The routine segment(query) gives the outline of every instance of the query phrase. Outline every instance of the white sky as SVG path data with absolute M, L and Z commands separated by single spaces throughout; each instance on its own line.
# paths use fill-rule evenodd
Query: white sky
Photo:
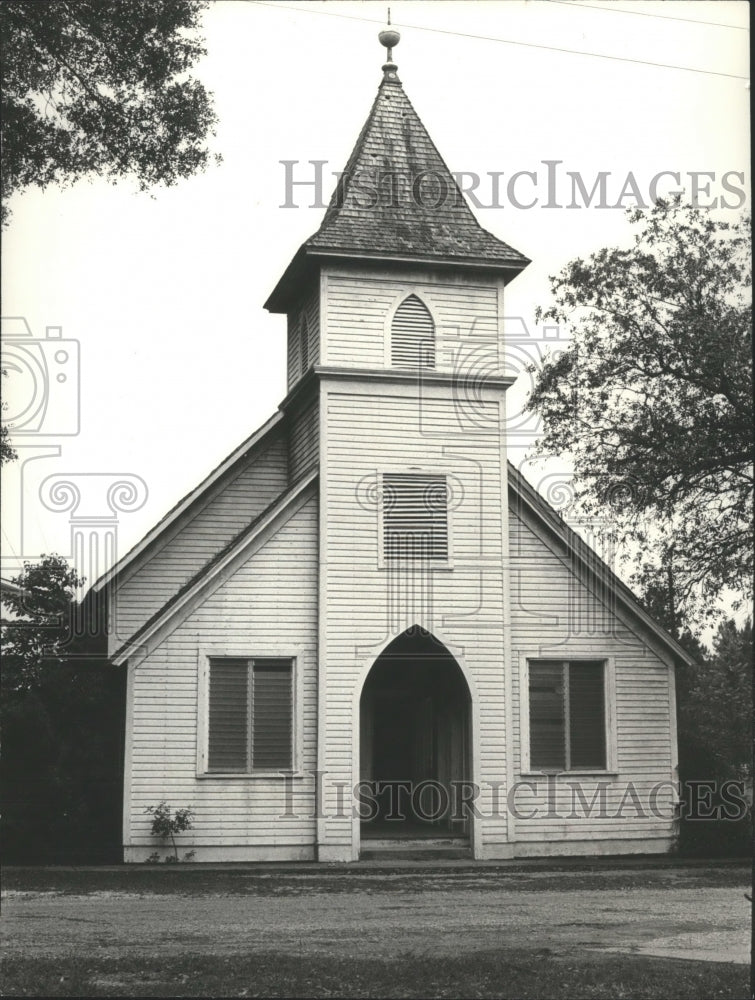
M 139 194 L 134 183 L 80 182 L 68 188 L 27 191 L 11 200 L 12 221 L 3 238 L 3 316 L 24 316 L 37 339 L 52 325 L 80 344 L 80 432 L 74 436 L 25 437 L 20 462 L 5 468 L 3 576 L 15 572 L 14 558 L 54 551 L 70 556 L 69 513 L 47 509 L 39 498 L 40 482 L 50 476 L 67 476 L 94 488 L 77 513 L 107 514 L 99 473 L 141 476 L 149 492 L 141 509 L 119 515 L 118 555 L 124 554 L 172 506 L 273 412 L 285 394 L 285 319 L 267 314 L 261 306 L 301 242 L 318 228 L 323 209 L 284 209 L 284 159 L 302 161 L 302 179 L 311 177 L 308 160 L 327 160 L 331 170 L 342 170 L 375 95 L 385 54 L 376 39 L 385 4 L 348 2 L 272 4 L 217 0 L 203 18 L 208 53 L 196 72 L 214 95 L 219 124 L 212 148 L 223 155 L 223 164 L 172 188 Z M 548 303 L 548 277 L 571 258 L 632 237 L 619 208 L 517 209 L 505 197 L 506 179 L 517 170 L 536 171 L 541 202 L 546 199 L 544 159 L 562 160 L 561 171 L 580 171 L 589 189 L 599 171 L 609 171 L 609 204 L 615 202 L 630 170 L 647 200 L 648 183 L 660 170 L 678 171 L 688 192 L 692 170 L 714 172 L 709 197 L 727 196 L 720 179 L 729 171 L 743 173 L 749 211 L 749 85 L 745 79 L 668 69 L 468 37 L 480 36 L 747 76 L 749 60 L 748 9 L 744 2 L 636 2 L 582 6 L 548 0 L 448 3 L 392 1 L 393 22 L 403 35 L 394 55 L 406 91 L 451 170 L 504 173 L 503 207 L 475 210 L 481 224 L 534 260 L 510 287 L 506 313 L 532 324 L 535 305 Z M 59 446 L 60 454 L 24 464 L 30 444 Z M 524 201 L 532 192 L 525 178 L 516 190 Z M 490 182 L 482 180 L 481 198 L 490 201 Z M 25 482 L 21 501 L 17 479 L 22 468 Z M 19 537 L 19 513 L 24 515 L 24 539 Z

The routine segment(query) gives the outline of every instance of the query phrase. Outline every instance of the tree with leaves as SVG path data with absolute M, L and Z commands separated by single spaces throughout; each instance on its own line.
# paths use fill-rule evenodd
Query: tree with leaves
M 584 512 L 606 518 L 617 541 L 636 553 L 645 582 L 674 568 L 676 610 L 689 614 L 694 606 L 712 608 L 726 587 L 746 596 L 752 592 L 752 462 L 753 440 L 750 234 L 748 220 L 718 221 L 708 212 L 684 204 L 677 198 L 627 213 L 638 230 L 632 247 L 603 249 L 586 260 L 575 259 L 551 281 L 554 303 L 537 316 L 559 323 L 571 333 L 570 343 L 562 353 L 548 356 L 538 371 L 527 406 L 543 418 L 544 433 L 538 444 L 539 454 L 571 457 L 574 469 L 575 505 Z
M 2 60 L 2 180 L 3 222 L 8 221 L 7 198 L 28 187 L 70 182 L 94 173 L 111 179 L 134 176 L 142 189 L 158 183 L 170 185 L 205 168 L 211 158 L 206 143 L 216 121 L 211 100 L 203 85 L 189 72 L 205 51 L 197 34 L 204 2 L 189 0 L 2 0 L 0 7 L 0 56 Z
M 648 612 L 657 623 L 664 627 L 697 662 L 701 663 L 705 661 L 708 655 L 708 650 L 701 642 L 697 634 L 690 627 L 676 601 L 676 589 L 672 565 L 659 569 L 646 563 L 633 579 L 639 597 Z
M 701 643 L 686 625 L 675 601 L 676 590 L 673 567 L 666 572 L 646 577 L 639 593 L 644 606 L 680 643 L 693 658 L 693 662 L 676 664 L 676 687 L 679 775 L 685 789 L 682 798 L 691 803 L 695 784 L 703 782 L 710 791 L 709 813 L 719 813 L 708 818 L 691 815 L 684 808 L 681 813 L 680 848 L 684 854 L 746 854 L 752 842 L 752 810 L 736 818 L 722 811 L 727 805 L 721 793 L 727 782 L 741 782 L 746 794 L 752 787 L 752 754 L 753 632 L 750 618 L 741 626 L 733 619 L 722 620 L 713 639 L 713 652 Z
M 709 754 L 711 767 L 715 775 L 721 777 L 741 777 L 751 771 L 752 759 L 752 688 L 753 666 L 753 630 L 750 618 L 741 627 L 731 618 L 720 623 L 713 640 L 713 656 L 702 661 L 695 672 L 680 711 L 681 732 Z
M 713 654 L 698 659 L 694 666 L 681 668 L 677 673 L 679 765 L 680 778 L 689 788 L 702 781 L 710 791 L 710 807 L 719 810 L 718 818 L 705 819 L 682 816 L 680 847 L 683 852 L 697 854 L 747 855 L 752 849 L 752 808 L 737 817 L 720 813 L 725 804 L 720 794 L 727 782 L 736 782 L 745 799 L 752 794 L 752 706 L 753 636 L 751 619 L 739 626 L 732 618 L 721 622 L 713 639 Z
M 72 638 L 76 601 L 76 591 L 84 582 L 61 556 L 44 554 L 38 564 L 25 563 L 23 571 L 11 581 L 17 586 L 3 595 L 3 603 L 11 612 L 13 617 L 3 624 L 1 645 L 3 662 L 2 689 L 5 698 L 22 694 L 39 686 L 47 669 L 60 665 Z
M 16 459 L 18 455 L 10 442 L 9 428 L 4 423 L 0 427 L 0 465 L 5 464 Z
M 11 443 L 9 426 L 4 423 L 0 423 L 0 466 L 17 459 L 17 453 Z M 7 403 L 3 400 L 0 404 L 0 413 L 7 410 Z M 0 369 L 0 379 L 7 377 L 7 373 L 5 369 Z
M 3 606 L 13 615 L 3 621 L 2 638 L 3 669 L 0 675 L 0 721 L 2 733 L 2 754 L 0 758 L 0 797 L 3 801 L 2 832 L 6 860 L 20 863 L 117 861 L 120 857 L 120 806 L 122 795 L 122 754 L 125 696 L 124 673 L 107 663 L 100 640 L 77 635 L 75 594 L 82 581 L 61 556 L 45 555 L 37 564 L 27 563 L 13 582 L 18 586 L 3 593 Z

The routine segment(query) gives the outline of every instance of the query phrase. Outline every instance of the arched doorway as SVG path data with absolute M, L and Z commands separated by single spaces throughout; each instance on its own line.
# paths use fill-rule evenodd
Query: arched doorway
M 364 684 L 360 701 L 360 776 L 362 783 L 361 836 L 363 840 L 399 839 L 468 838 L 470 824 L 464 813 L 464 789 L 470 781 L 471 700 L 468 685 L 454 656 L 433 634 L 415 625 L 392 641 L 375 661 Z

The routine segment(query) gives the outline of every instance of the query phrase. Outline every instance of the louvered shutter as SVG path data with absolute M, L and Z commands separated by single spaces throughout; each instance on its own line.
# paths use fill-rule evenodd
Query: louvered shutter
M 415 295 L 409 295 L 398 307 L 393 318 L 391 332 L 391 363 L 393 367 L 417 369 L 418 368 L 435 368 L 435 331 L 432 317 L 423 302 Z
M 292 768 L 292 667 L 290 660 L 274 659 L 255 659 L 253 663 L 253 737 L 252 758 L 254 770 L 287 770 Z
M 386 473 L 383 477 L 383 537 L 384 557 L 389 560 L 448 560 L 448 494 L 446 477 L 441 475 Z
M 209 723 L 208 770 L 216 772 L 244 772 L 248 769 L 249 705 L 249 681 L 248 660 L 223 658 L 210 660 L 209 695 Z
M 570 769 L 606 768 L 606 755 L 604 707 L 604 664 L 600 661 L 592 662 L 573 662 L 569 664 Z
M 565 722 L 564 701 L 564 678 L 563 663 L 559 661 L 542 661 L 530 664 L 529 675 L 530 737 L 530 767 L 545 770 L 563 770 L 566 766 Z
M 306 314 L 304 314 L 301 321 L 300 342 L 301 372 L 303 376 L 307 372 L 309 365 L 309 332 Z

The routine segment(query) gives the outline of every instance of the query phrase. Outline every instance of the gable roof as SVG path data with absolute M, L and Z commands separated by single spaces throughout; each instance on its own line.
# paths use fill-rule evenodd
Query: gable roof
M 567 524 L 512 463 L 508 461 L 508 474 L 509 490 L 536 518 L 543 529 L 558 540 L 563 552 L 570 556 L 570 565 L 576 565 L 588 580 L 599 583 L 603 593 L 610 593 L 616 601 L 616 608 L 621 610 L 635 626 L 651 636 L 675 659 L 690 665 L 695 663 L 694 658 L 647 612 L 631 589 L 619 579 L 604 560 Z
M 624 584 L 600 557 L 558 514 L 513 464 L 508 462 L 509 493 L 534 516 L 541 530 L 558 540 L 561 551 L 569 556 L 570 566 L 576 565 L 588 579 L 598 583 L 603 591 L 616 599 L 616 604 L 633 623 L 650 636 L 676 660 L 692 665 L 695 659 L 646 611 L 630 588 Z M 319 474 L 315 468 L 290 486 L 226 545 L 207 561 L 115 654 L 113 662 L 122 663 L 165 623 L 178 615 L 196 593 L 202 593 L 210 581 L 227 568 L 269 529 L 295 510 Z M 118 569 L 151 554 L 146 547 L 147 542 L 157 544 L 186 510 L 213 490 L 228 470 L 241 460 L 277 425 L 279 418 L 277 413 L 211 473 L 200 486 L 186 497 L 112 570 L 98 581 L 92 589 L 99 589 L 116 576 Z
M 397 75 L 384 67 L 385 74 L 370 112 L 337 185 L 318 231 L 302 245 L 265 305 L 270 311 L 282 311 L 294 282 L 301 279 L 315 257 L 338 257 L 418 261 L 458 266 L 473 266 L 516 274 L 529 264 L 528 258 L 484 229 L 478 222 L 454 178 L 405 93 Z
M 277 528 L 298 510 L 310 495 L 309 489 L 318 477 L 318 470 L 314 469 L 300 478 L 278 497 L 227 544 L 204 564 L 176 593 L 115 652 L 111 659 L 115 665 L 120 665 L 133 656 L 137 662 L 149 653 L 148 642 L 156 637 L 162 638 L 163 631 L 174 620 L 182 620 L 193 610 L 196 600 L 207 595 L 236 571 L 242 563 L 275 532 Z
M 97 592 L 120 577 L 127 571 L 132 574 L 141 562 L 148 560 L 173 527 L 190 508 L 201 505 L 211 491 L 226 475 L 231 474 L 235 468 L 249 457 L 252 451 L 264 445 L 284 418 L 283 412 L 279 410 L 242 443 L 194 489 L 187 494 L 122 558 L 100 577 L 90 588 L 90 592 Z

